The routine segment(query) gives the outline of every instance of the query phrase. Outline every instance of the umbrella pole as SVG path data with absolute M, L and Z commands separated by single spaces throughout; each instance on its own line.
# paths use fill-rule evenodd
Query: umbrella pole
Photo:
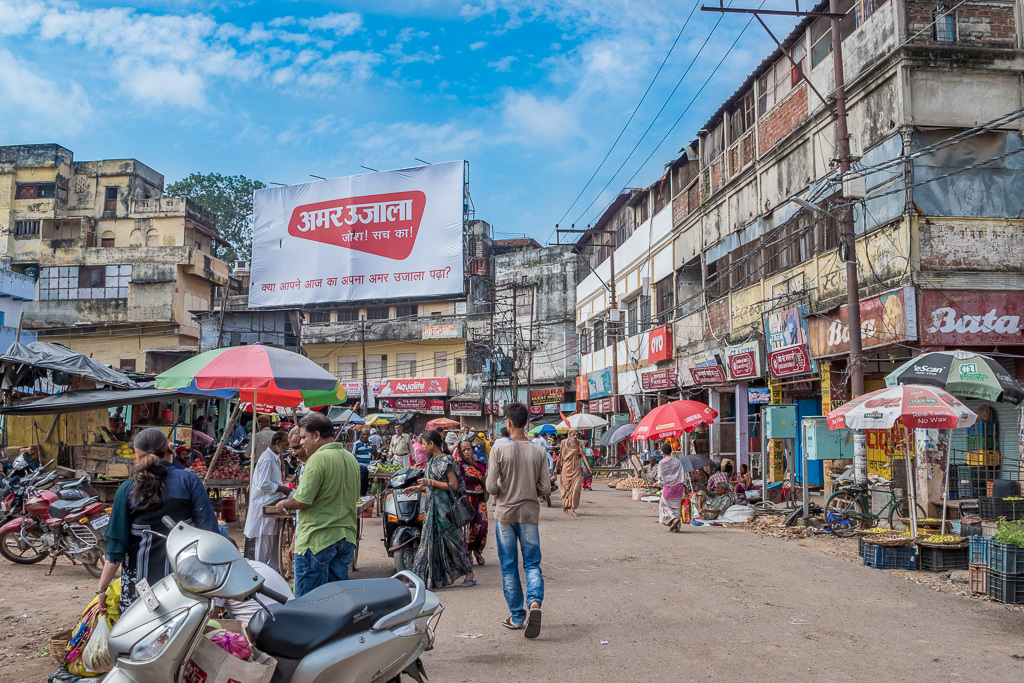
M 945 535 L 946 531 L 948 496 L 950 485 L 949 480 L 951 452 L 951 434 L 947 432 L 947 443 L 945 465 L 945 475 L 943 491 L 943 504 L 941 530 L 940 534 Z
M 911 532 L 913 538 L 917 538 L 916 495 L 916 484 L 914 480 L 916 476 L 916 459 L 911 449 L 909 433 L 908 429 L 904 424 L 903 429 L 904 433 L 905 455 L 906 470 L 908 489 L 909 512 L 908 516 L 910 520 L 912 529 Z
M 241 411 L 242 402 L 240 398 L 229 418 L 223 434 L 212 457 L 204 479 L 204 485 L 213 470 L 220 455 L 223 450 Z
M 254 389 L 253 393 L 252 410 L 252 437 L 250 440 L 250 468 L 253 468 L 255 457 L 255 437 L 257 433 L 258 426 L 257 419 L 257 398 L 258 391 Z

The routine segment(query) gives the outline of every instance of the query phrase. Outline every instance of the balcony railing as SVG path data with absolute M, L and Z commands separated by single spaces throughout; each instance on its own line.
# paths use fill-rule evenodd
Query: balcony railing
M 439 316 L 433 317 L 369 320 L 365 321 L 365 341 L 370 342 L 437 340 L 465 339 L 464 316 Z M 305 323 L 302 329 L 302 344 L 339 344 L 358 343 L 360 338 L 360 321 L 340 321 L 339 322 Z

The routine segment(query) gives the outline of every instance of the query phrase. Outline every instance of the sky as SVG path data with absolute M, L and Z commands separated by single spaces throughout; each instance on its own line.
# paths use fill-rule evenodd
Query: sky
M 547 244 L 556 223 L 586 225 L 624 188 L 649 186 L 774 46 L 766 32 L 744 15 L 701 12 L 693 2 L 622 0 L 352 0 L 348 2 L 137 0 L 133 3 L 60 0 L 0 0 L 0 144 L 58 143 L 74 151 L 75 159 L 136 158 L 164 175 L 168 183 L 194 172 L 219 172 L 287 184 L 367 172 L 458 159 L 467 159 L 476 217 L 491 222 L 497 238 L 527 235 Z M 793 25 L 792 19 L 769 22 L 781 38 Z M 735 0 L 735 7 L 757 6 L 752 0 Z

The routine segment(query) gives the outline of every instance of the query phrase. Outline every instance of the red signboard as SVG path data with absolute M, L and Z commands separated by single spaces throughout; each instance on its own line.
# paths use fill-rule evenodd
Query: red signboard
M 758 376 L 756 368 L 756 351 L 744 351 L 739 353 L 728 356 L 729 374 L 733 379 L 739 379 L 754 378 Z
M 606 398 L 591 400 L 588 407 L 590 413 L 610 413 L 614 412 L 614 401 L 612 397 L 604 397 Z
M 668 325 L 650 330 L 649 336 L 648 361 L 653 362 L 668 360 L 672 358 L 673 352 L 672 328 Z
M 690 370 L 692 379 L 696 384 L 710 386 L 722 385 L 726 383 L 726 379 L 724 370 L 721 365 L 716 365 L 705 367 L 692 367 Z
M 976 290 L 923 290 L 921 294 L 920 321 L 922 345 L 960 346 L 974 344 L 1024 344 L 1024 292 Z
M 577 400 L 587 400 L 589 397 L 589 386 L 588 379 L 586 374 L 580 374 L 576 379 L 576 392 Z
M 563 402 L 565 393 L 564 388 L 559 387 L 536 390 L 529 391 L 529 401 L 531 406 L 541 406 L 551 404 L 557 404 Z
M 480 416 L 482 413 L 482 407 L 479 401 L 461 401 L 451 400 L 449 403 L 450 414 L 453 416 Z
M 807 373 L 812 371 L 809 357 L 806 346 L 792 346 L 776 351 L 771 351 L 768 355 L 768 361 L 772 377 L 783 377 Z
M 398 260 L 405 260 L 411 253 L 418 234 L 426 203 L 426 195 L 419 190 L 385 194 L 345 198 L 297 206 L 293 211 L 288 226 L 288 234 L 294 237 L 319 242 Z M 393 233 L 394 237 L 368 239 L 367 235 L 379 234 L 383 231 Z
M 675 369 L 659 370 L 640 374 L 642 390 L 654 390 L 675 388 L 677 385 L 677 372 Z
M 416 412 L 426 414 L 438 414 L 443 415 L 445 411 L 444 399 L 412 398 L 392 398 L 381 401 L 393 410 L 409 412 Z
M 394 379 L 383 381 L 378 392 L 378 396 L 384 398 L 396 396 L 445 396 L 448 392 L 448 378 L 426 378 L 422 379 Z
M 916 323 L 917 319 L 916 304 L 913 287 L 909 286 L 860 300 L 862 345 L 864 349 L 915 340 L 917 336 Z M 808 320 L 811 355 L 814 359 L 849 353 L 849 342 L 848 307 L 843 304 L 837 315 L 817 316 Z
M 544 415 L 544 406 L 542 405 L 532 406 L 528 406 L 529 414 L 534 415 Z

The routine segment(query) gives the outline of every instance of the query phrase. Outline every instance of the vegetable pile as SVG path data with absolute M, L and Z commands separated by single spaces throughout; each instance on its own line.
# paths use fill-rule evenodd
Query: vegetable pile
M 633 477 L 629 477 L 621 480 L 617 483 L 616 488 L 618 490 L 631 490 L 635 488 L 649 488 L 652 486 L 651 482 L 645 481 L 644 479 Z
M 1020 547 L 1024 547 L 1024 525 L 1008 522 L 1005 520 L 998 520 L 998 531 L 993 535 L 993 540 L 999 542 L 1015 545 Z

